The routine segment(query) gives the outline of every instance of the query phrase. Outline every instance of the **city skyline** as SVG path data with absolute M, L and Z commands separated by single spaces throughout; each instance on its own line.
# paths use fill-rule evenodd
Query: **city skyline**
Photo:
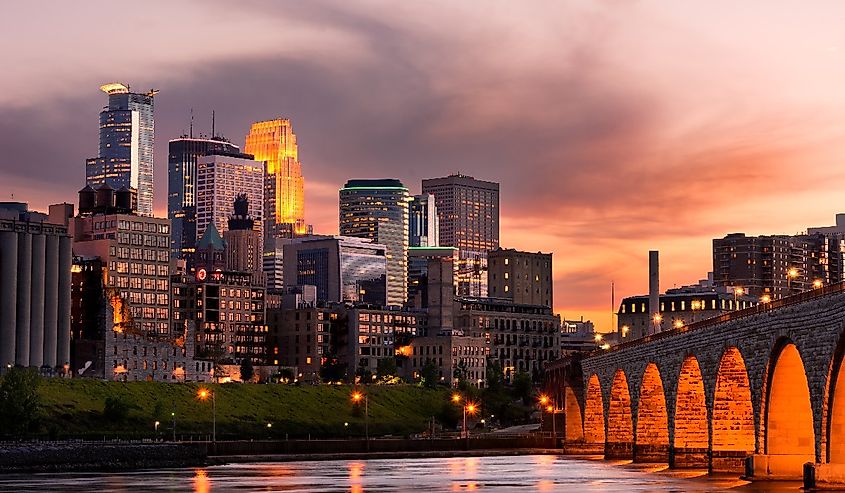
M 97 86 L 111 80 L 131 81 L 134 89 L 161 88 L 156 100 L 155 215 L 166 217 L 166 141 L 187 131 L 190 108 L 195 108 L 197 129 L 216 110 L 219 130 L 236 139 L 247 131 L 249 122 L 284 115 L 294 121 L 306 168 L 307 221 L 321 234 L 337 232 L 337 190 L 351 177 L 398 178 L 418 194 L 420 180 L 459 172 L 502 184 L 501 247 L 555 252 L 556 311 L 569 318 L 584 314 L 605 331 L 610 319 L 610 281 L 616 281 L 617 299 L 647 291 L 647 250 L 662 251 L 662 287 L 694 283 L 711 269 L 710 240 L 737 231 L 753 234 L 795 233 L 808 227 L 832 224 L 835 213 L 843 211 L 838 190 L 845 179 L 837 164 L 844 131 L 839 116 L 845 104 L 836 93 L 845 76 L 837 67 L 843 44 L 832 12 L 791 12 L 788 7 L 768 6 L 766 31 L 752 23 L 756 9 L 701 12 L 690 3 L 659 8 L 647 1 L 634 6 L 573 4 L 541 19 L 501 4 L 470 34 L 444 34 L 443 26 L 471 20 L 472 8 L 433 9 L 417 21 L 415 5 L 380 13 L 376 3 L 348 18 L 342 4 L 313 4 L 293 12 L 268 6 L 262 14 L 239 12 L 235 33 L 247 25 L 260 42 L 229 46 L 214 41 L 198 53 L 195 30 L 152 40 L 175 47 L 157 51 L 132 40 L 123 61 L 109 48 L 97 64 L 79 64 L 69 47 L 54 64 L 22 63 L 47 52 L 43 45 L 23 42 L 21 51 L 0 55 L 9 66 L 20 66 L 0 99 L 0 143 L 8 151 L 0 161 L 4 191 L 40 210 L 57 201 L 72 202 L 85 177 L 80 163 L 95 151 L 97 108 L 103 105 Z M 281 34 L 256 33 L 255 25 L 294 17 L 301 22 L 297 33 L 303 40 L 280 51 L 259 48 Z M 86 6 L 54 18 L 94 25 L 108 9 Z M 22 22 L 0 36 L 5 41 L 32 39 L 27 23 L 39 16 L 21 14 Z M 489 47 L 503 49 L 512 66 L 507 76 L 490 77 L 500 68 Z M 74 45 L 84 57 L 94 52 L 95 45 L 86 32 Z M 816 27 L 812 33 L 790 26 L 795 15 Z M 150 11 L 154 32 L 173 26 Z M 471 74 L 454 61 L 478 55 Z M 519 36 L 528 24 L 536 28 L 530 36 Z M 199 15 L 211 17 L 218 7 L 213 5 Z M 361 86 L 379 89 L 371 94 L 359 94 Z M 327 36 L 317 38 L 320 26 L 329 28 Z M 562 60 L 559 66 L 548 68 L 550 58 Z M 507 133 L 508 146 L 494 146 Z M 714 78 L 719 69 L 732 76 Z M 281 60 L 279 72 L 268 66 Z

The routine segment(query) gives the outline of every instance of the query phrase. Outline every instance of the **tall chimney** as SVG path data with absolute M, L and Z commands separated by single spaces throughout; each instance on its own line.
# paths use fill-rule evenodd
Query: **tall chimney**
M 660 314 L 659 276 L 659 251 L 649 251 L 649 303 L 650 319 L 648 334 L 657 333 L 660 329 L 660 324 L 655 320 Z

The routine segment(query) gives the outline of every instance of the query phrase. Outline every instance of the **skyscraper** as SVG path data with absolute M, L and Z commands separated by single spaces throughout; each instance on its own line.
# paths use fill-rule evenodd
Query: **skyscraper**
M 228 230 L 228 220 L 233 211 L 233 205 L 238 194 L 245 194 L 250 203 L 259 204 L 263 203 L 264 163 L 252 159 L 250 155 L 238 153 L 218 153 L 197 158 L 197 234 L 200 239 L 209 224 L 213 222 L 219 232 L 224 233 Z M 263 243 L 263 212 L 261 207 L 253 208 L 254 229 L 258 231 Z
M 304 183 L 296 138 L 289 119 L 276 119 L 253 123 L 246 138 L 244 152 L 254 155 L 255 160 L 265 162 L 265 230 L 268 238 L 282 236 L 290 237 L 306 233 L 307 229 L 304 218 Z
M 435 247 L 439 246 L 439 221 L 437 215 L 437 210 L 435 204 L 435 197 L 431 194 L 423 194 L 413 196 L 409 204 L 409 238 L 411 247 Z
M 475 179 L 469 176 L 457 174 L 442 178 L 427 179 L 422 181 L 422 194 L 430 193 L 434 195 L 439 220 L 440 246 L 453 246 L 459 249 L 458 272 L 458 295 L 487 296 L 486 276 L 482 271 L 486 270 L 487 252 L 499 247 L 499 184 Z
M 117 83 L 108 83 L 99 88 L 108 95 L 108 106 L 101 111 L 99 122 L 99 152 L 97 157 L 88 159 L 86 163 L 86 172 L 87 184 L 96 188 L 103 184 L 108 184 L 116 190 L 125 187 L 135 188 L 138 192 L 138 214 L 152 217 L 153 207 L 153 163 L 154 135 L 153 98 L 158 91 L 152 90 L 143 94 L 130 92 L 128 85 Z
M 408 208 L 410 196 L 408 190 L 399 180 L 391 179 L 379 180 L 349 180 L 339 193 L 340 201 L 339 213 L 340 235 L 367 238 L 386 246 L 387 268 L 387 305 L 401 305 L 407 300 L 407 263 L 409 243 Z
M 262 252 L 263 246 L 259 232 L 255 228 L 255 221 L 249 214 L 249 202 L 246 194 L 238 194 L 234 202 L 233 208 L 234 212 L 228 221 L 228 230 L 222 235 L 226 245 L 226 267 L 228 271 L 247 272 L 252 275 L 252 282 L 257 285 L 262 284 L 263 276 Z
M 194 250 L 197 239 L 196 225 L 197 163 L 198 157 L 219 152 L 238 153 L 240 148 L 220 137 L 204 138 L 195 138 L 187 136 L 183 136 L 169 141 L 168 166 L 168 217 L 171 221 L 171 253 L 174 258 L 188 258 Z

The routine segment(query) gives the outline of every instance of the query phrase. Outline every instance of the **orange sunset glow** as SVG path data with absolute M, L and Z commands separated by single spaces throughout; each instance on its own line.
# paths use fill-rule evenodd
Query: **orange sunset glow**
M 346 2 L 266 3 L 233 11 L 226 2 L 151 2 L 159 7 L 139 9 L 120 43 L 103 43 L 99 28 L 110 17 L 109 2 L 53 4 L 54 16 L 39 18 L 39 6 L 21 3 L 16 21 L 0 32 L 2 66 L 17 68 L 4 77 L 0 94 L 0 189 L 4 198 L 25 201 L 39 211 L 58 201 L 74 202 L 84 182 L 84 161 L 95 153 L 100 84 L 106 80 L 130 80 L 140 88 L 156 87 L 155 214 L 167 215 L 167 140 L 188 131 L 192 109 L 195 131 L 208 133 L 215 110 L 217 130 L 242 148 L 251 122 L 282 117 L 294 120 L 305 196 L 305 222 L 322 234 L 338 233 L 337 191 L 349 177 L 396 177 L 418 194 L 421 179 L 458 172 L 501 184 L 501 247 L 554 253 L 554 309 L 565 319 L 590 318 L 602 332 L 612 329 L 611 283 L 615 283 L 615 299 L 647 292 L 647 250 L 661 251 L 661 289 L 695 283 L 712 269 L 711 240 L 729 233 L 790 234 L 833 223 L 835 212 L 845 212 L 845 62 L 845 4 L 827 1 L 826 8 L 762 2 L 542 2 L 544 8 L 530 8 L 517 2 L 363 2 L 354 8 Z

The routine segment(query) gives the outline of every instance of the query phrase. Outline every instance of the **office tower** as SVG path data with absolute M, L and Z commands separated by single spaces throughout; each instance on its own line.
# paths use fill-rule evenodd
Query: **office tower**
M 499 183 L 477 180 L 472 177 L 458 174 L 442 178 L 427 179 L 422 181 L 422 193 L 434 194 L 439 221 L 440 245 L 457 247 L 459 251 L 458 280 L 458 295 L 487 296 L 486 277 L 483 273 L 487 266 L 487 252 L 499 247 Z
M 551 307 L 553 302 L 552 261 L 552 254 L 524 252 L 513 249 L 499 249 L 488 252 L 488 289 L 490 297 L 505 298 L 519 304 L 539 305 Z
M 171 221 L 171 253 L 174 258 L 187 258 L 194 250 L 197 238 L 196 223 L 197 161 L 199 157 L 220 152 L 225 153 L 238 153 L 240 148 L 221 137 L 197 138 L 183 136 L 169 141 L 168 164 L 168 217 Z
M 407 255 L 409 244 L 408 213 L 409 194 L 407 189 L 399 180 L 391 179 L 379 180 L 349 180 L 339 193 L 340 201 L 339 213 L 340 235 L 367 238 L 385 246 L 387 261 L 387 305 L 402 305 L 407 299 Z
M 25 203 L 1 202 L 0 207 L 0 324 L 0 369 L 16 366 L 56 369 L 63 369 L 70 361 L 71 287 L 71 242 L 66 224 L 50 224 L 45 214 L 29 211 Z
M 285 287 L 308 285 L 317 286 L 317 302 L 362 302 L 383 306 L 386 300 L 386 247 L 366 239 L 338 236 L 313 236 L 294 240 L 284 246 L 284 273 Z
M 119 330 L 130 330 L 134 333 L 146 336 L 171 337 L 169 312 L 170 288 L 169 266 L 170 258 L 170 224 L 167 218 L 142 217 L 131 212 L 131 193 L 118 192 L 117 197 L 108 189 L 100 188 L 93 196 L 89 187 L 85 187 L 80 193 L 79 215 L 74 219 L 74 234 L 73 251 L 76 256 L 99 259 L 106 271 L 103 288 L 118 318 L 126 308 L 129 316 L 115 323 Z M 127 324 L 122 329 L 119 322 Z
M 435 247 L 439 246 L 439 221 L 437 215 L 437 210 L 435 204 L 435 197 L 431 194 L 423 194 L 412 196 L 409 205 L 409 243 L 411 247 Z
M 238 194 L 244 194 L 249 202 L 255 204 L 263 204 L 264 163 L 253 160 L 251 155 L 237 153 L 217 153 L 197 158 L 197 234 L 199 239 L 209 224 L 213 222 L 218 232 L 227 232 L 229 218 L 233 212 L 233 205 Z M 263 210 L 259 207 L 252 209 L 252 219 L 254 219 L 254 228 L 263 242 Z
M 744 292 L 758 297 L 767 296 L 772 300 L 798 293 L 818 285 L 828 285 L 845 280 L 842 268 L 845 246 L 839 235 L 820 233 L 794 236 L 778 235 L 750 237 L 740 233 L 734 233 L 713 241 L 713 265 L 714 281 L 717 286 L 742 288 Z
M 99 88 L 108 95 L 108 106 L 101 111 L 99 122 L 99 152 L 97 157 L 88 159 L 86 163 L 87 184 L 95 188 L 106 183 L 116 190 L 126 187 L 138 190 L 138 214 L 151 217 L 153 209 L 154 99 L 156 89 L 143 94 L 130 92 L 128 84 L 110 83 Z
M 262 261 L 263 245 L 258 231 L 254 229 L 255 220 L 249 214 L 249 202 L 246 194 L 239 194 L 236 198 L 234 204 L 234 213 L 228 221 L 228 229 L 223 236 L 226 246 L 226 269 L 230 271 L 244 272 L 252 274 L 253 283 L 263 283 L 263 266 Z
M 264 210 L 266 224 L 264 228 L 267 237 L 290 237 L 306 234 L 307 228 L 304 218 L 304 183 L 296 138 L 289 119 L 275 119 L 253 123 L 246 138 L 244 151 L 253 155 L 255 160 L 265 162 Z
M 427 309 L 431 307 L 431 303 L 437 303 L 437 300 L 431 300 L 432 293 L 437 294 L 437 298 L 441 298 L 446 302 L 447 296 L 444 290 L 446 286 L 436 287 L 438 294 L 432 291 L 432 277 L 436 275 L 435 284 L 444 284 L 446 278 L 452 284 L 450 288 L 451 298 L 454 298 L 455 288 L 455 272 L 457 261 L 457 249 L 453 247 L 410 247 L 408 253 L 408 305 L 416 309 Z M 443 317 L 443 321 L 436 321 L 434 317 L 430 317 L 430 327 L 442 327 L 444 323 L 451 327 L 451 315 Z M 443 271 L 448 269 L 452 271 L 448 277 Z M 447 303 L 452 304 L 451 299 Z
M 294 241 L 292 238 L 266 238 L 264 243 L 263 252 L 263 270 L 265 277 L 268 292 L 276 293 L 281 292 L 284 286 L 284 265 L 283 258 L 285 245 Z

